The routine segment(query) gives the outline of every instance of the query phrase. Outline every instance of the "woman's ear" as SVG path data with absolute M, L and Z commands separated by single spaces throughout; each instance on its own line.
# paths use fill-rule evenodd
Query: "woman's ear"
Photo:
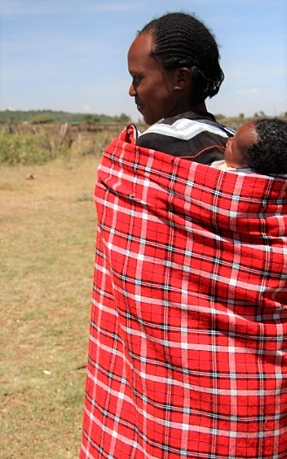
M 185 89 L 190 86 L 191 78 L 190 70 L 188 68 L 182 67 L 178 69 L 177 69 L 175 90 L 176 89 L 179 90 Z

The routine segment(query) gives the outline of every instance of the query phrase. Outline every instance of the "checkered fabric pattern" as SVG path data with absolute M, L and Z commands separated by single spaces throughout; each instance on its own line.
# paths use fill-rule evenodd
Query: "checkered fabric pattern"
M 98 217 L 98 226 L 89 348 L 81 455 L 81 459 L 165 459 L 196 458 L 200 459 L 287 458 L 287 242 L 286 237 L 287 215 L 287 180 L 220 171 L 207 166 L 138 147 L 125 141 L 125 132 L 105 150 L 99 169 L 95 194 Z

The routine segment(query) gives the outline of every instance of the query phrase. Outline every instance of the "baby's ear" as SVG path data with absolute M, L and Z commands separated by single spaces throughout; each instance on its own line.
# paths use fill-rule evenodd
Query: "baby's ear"
M 187 87 L 189 87 L 191 80 L 190 70 L 188 68 L 182 67 L 178 69 L 177 70 L 177 76 L 175 89 L 184 89 Z

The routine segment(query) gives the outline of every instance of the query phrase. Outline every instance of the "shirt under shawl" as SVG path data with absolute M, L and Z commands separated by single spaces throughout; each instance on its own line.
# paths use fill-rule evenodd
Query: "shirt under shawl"
M 214 161 L 223 159 L 226 142 L 229 137 L 234 135 L 234 130 L 217 122 L 215 118 L 212 114 L 207 112 L 201 114 L 190 111 L 174 117 L 166 118 L 151 126 L 139 136 L 136 143 L 140 146 L 147 148 L 152 149 L 176 156 L 181 156 L 199 163 L 210 164 Z
M 244 175 L 223 171 L 180 158 L 139 147 L 124 132 L 106 148 L 99 166 L 95 195 L 98 218 L 98 225 L 82 440 L 81 459 L 287 459 L 287 180 L 252 174 Z

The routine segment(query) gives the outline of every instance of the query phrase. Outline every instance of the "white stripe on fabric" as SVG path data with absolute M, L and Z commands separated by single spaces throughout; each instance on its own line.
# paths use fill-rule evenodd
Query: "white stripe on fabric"
M 220 136 L 224 138 L 228 138 L 228 134 L 218 127 L 210 125 L 205 123 L 187 119 L 181 119 L 176 121 L 171 125 L 160 123 L 155 124 L 149 127 L 142 135 L 153 133 L 173 137 L 182 140 L 189 140 L 193 138 L 199 134 L 205 132 L 209 132 Z

